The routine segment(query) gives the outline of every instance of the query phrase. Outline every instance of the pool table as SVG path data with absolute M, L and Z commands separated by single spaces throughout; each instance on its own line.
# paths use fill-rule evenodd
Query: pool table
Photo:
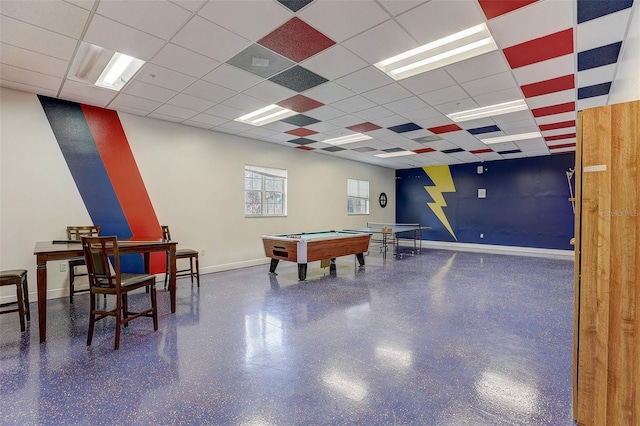
M 262 237 L 266 257 L 271 258 L 270 273 L 275 273 L 279 260 L 284 260 L 298 263 L 298 277 L 301 281 L 306 279 L 308 262 L 323 260 L 333 260 L 337 257 L 355 254 L 360 266 L 364 266 L 364 253 L 368 251 L 371 234 L 351 231 L 325 231 L 321 232 L 300 233 L 288 234 L 264 235 Z

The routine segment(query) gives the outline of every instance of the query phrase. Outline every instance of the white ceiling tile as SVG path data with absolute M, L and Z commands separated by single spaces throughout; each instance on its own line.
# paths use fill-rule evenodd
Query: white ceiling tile
M 136 76 L 135 80 L 177 91 L 182 91 L 197 80 L 195 78 L 154 64 L 146 63 Z
M 323 121 L 329 120 L 335 118 L 344 114 L 344 112 L 342 111 L 327 105 L 325 105 L 320 107 L 304 112 L 304 114 L 310 117 Z M 306 126 L 304 127 L 310 128 L 310 126 Z M 318 131 L 322 130 L 312 129 Z
M 478 153 L 473 155 L 475 155 L 482 161 L 491 161 L 503 159 L 500 155 L 495 152 L 487 152 L 485 153 Z
M 472 135 L 466 131 L 458 131 L 454 132 L 450 132 L 446 134 L 442 135 L 446 140 L 466 150 L 474 150 L 481 149 L 485 148 L 485 144 L 480 141 L 476 136 Z M 481 135 L 477 135 L 480 137 Z
M 442 69 L 437 69 L 398 81 L 398 83 L 413 93 L 417 95 L 442 88 L 454 85 L 456 82 L 449 74 Z
M 296 95 L 298 93 L 279 84 L 274 83 L 268 80 L 266 80 L 244 91 L 244 93 L 248 95 L 262 100 L 270 104 L 276 103 Z
M 158 108 L 163 103 L 152 100 L 144 98 L 123 93 L 120 93 L 116 98 L 111 104 L 110 107 L 125 107 L 141 111 L 151 112 Z
M 193 52 L 177 45 L 169 43 L 162 48 L 156 55 L 151 62 L 169 69 L 198 78 L 202 77 L 218 66 L 220 62 L 202 55 Z
M 575 145 L 574 147 L 568 147 L 557 149 L 553 149 L 553 153 L 555 154 L 559 153 L 574 152 L 576 149 Z
M 189 120 L 194 121 L 203 124 L 209 125 L 209 127 L 222 125 L 230 120 L 227 119 L 208 114 L 204 113 L 196 115 Z
M 467 110 L 479 107 L 479 106 L 472 98 L 467 98 L 445 103 L 438 105 L 433 106 L 444 115 L 449 114 L 454 112 L 458 112 Z
M 406 29 L 413 38 L 417 39 L 420 44 L 425 44 L 442 38 L 480 24 L 485 21 L 484 15 L 476 2 L 443 0 L 432 0 L 411 11 L 396 18 L 401 26 Z
M 1 15 L 0 18 L 0 32 L 3 44 L 8 44 L 55 57 L 60 59 L 69 60 L 72 56 L 78 42 L 73 38 L 44 29 Z
M 89 16 L 88 11 L 75 5 L 58 0 L 39 1 L 9 0 L 3 0 L 1 4 L 1 13 L 21 21 L 30 23 L 37 26 L 71 37 L 77 38 L 81 36 L 86 22 Z
M 530 118 L 529 119 L 519 120 L 502 123 L 498 126 L 503 130 L 508 131 L 513 131 L 509 134 L 518 133 L 525 133 L 527 132 L 520 129 L 535 128 L 537 129 L 537 124 L 534 119 Z
M 576 51 L 580 52 L 618 42 L 624 39 L 624 38 L 632 8 L 628 8 L 617 12 L 609 14 L 599 18 L 582 23 L 577 26 Z
M 361 96 L 356 95 L 350 98 L 345 99 L 334 103 L 330 105 L 347 113 L 351 113 L 374 107 L 376 104 Z
M 105 48 L 129 55 L 142 60 L 149 61 L 161 48 L 165 42 L 161 39 L 107 18 L 95 14 L 83 40 L 89 43 Z
M 198 12 L 199 15 L 251 41 L 257 41 L 284 23 L 291 18 L 291 14 L 276 2 L 270 1 L 209 1 Z M 250 16 L 259 17 L 259 19 L 247 19 L 248 15 Z
M 505 143 L 490 144 L 485 146 L 488 148 L 492 149 L 496 152 L 508 151 L 513 150 L 519 149 L 517 145 L 513 142 L 503 142 Z
M 554 136 L 567 134 L 576 133 L 576 128 L 574 125 L 573 127 L 569 127 L 563 128 L 544 131 L 542 133 L 544 137 Z
M 393 136 L 398 135 L 397 133 L 387 129 L 387 128 L 408 123 L 407 119 L 405 117 L 398 115 L 391 115 L 393 116 L 384 117 L 376 120 L 375 124 L 382 127 L 384 128 L 374 131 L 380 134 Z
M 423 122 L 423 120 L 432 119 L 438 117 L 439 119 L 442 118 L 442 114 L 434 108 L 429 107 L 427 108 L 423 108 L 418 110 L 410 111 L 401 114 L 401 116 L 423 127 L 419 122 Z
M 347 48 L 359 56 L 373 64 L 419 46 L 417 42 L 412 38 L 393 20 L 389 20 L 342 43 Z
M 322 133 L 330 132 L 335 130 L 339 128 L 338 127 L 326 121 L 322 121 L 317 123 L 316 123 L 306 126 L 305 127 L 305 128 Z
M 155 114 L 159 114 L 182 119 L 182 120 L 190 118 L 197 114 L 194 110 L 168 104 L 163 104 L 154 111 Z
M 548 94 L 529 98 L 525 99 L 530 109 L 535 109 L 548 106 L 563 104 L 569 102 L 575 101 L 576 97 L 576 93 L 575 89 L 571 89 L 558 92 L 555 92 Z
M 480 158 L 473 154 L 469 152 L 461 151 L 463 152 L 456 152 L 449 154 L 451 156 L 466 163 L 471 163 L 480 161 Z
M 192 96 L 184 93 L 180 93 L 168 101 L 167 104 L 187 109 L 198 112 L 204 111 L 216 104 L 215 103 L 204 99 L 199 97 Z
M 379 2 L 383 7 L 385 9 L 394 16 L 396 16 L 406 12 L 430 0 L 379 0 Z
M 393 83 L 388 85 L 362 93 L 362 97 L 363 96 L 379 104 L 382 104 L 399 100 L 407 98 L 413 94 L 397 83 Z
M 245 94 L 240 93 L 224 101 L 222 104 L 223 105 L 243 111 L 243 115 L 256 110 L 264 107 L 268 105 L 263 101 Z
M 370 121 L 371 122 L 382 118 L 391 116 L 396 114 L 392 112 L 381 106 L 377 106 L 356 112 L 353 112 L 353 115 L 361 118 L 366 121 Z
M 222 64 L 203 77 L 203 79 L 212 83 L 238 91 L 242 91 L 264 80 L 263 79 L 255 75 L 226 64 Z
M 219 26 L 200 17 L 196 16 L 190 20 L 187 24 L 172 40 L 172 42 L 221 62 L 225 62 L 239 52 L 251 45 L 250 41 L 235 34 Z M 215 40 L 215 43 L 210 41 Z
M 433 106 L 442 104 L 463 99 L 468 98 L 468 94 L 458 85 L 452 86 L 425 93 L 419 96 L 423 100 L 430 105 Z
M 236 93 L 230 89 L 207 82 L 202 80 L 198 80 L 187 88 L 184 92 L 185 93 L 217 103 L 229 98 L 233 96 Z
M 180 6 L 192 12 L 195 12 L 199 10 L 208 0 L 170 0 L 171 2 Z
M 480 106 L 488 106 L 492 105 L 511 101 L 515 100 L 524 99 L 524 97 L 519 87 L 515 88 L 506 89 L 475 96 L 473 98 L 478 104 Z
M 556 123 L 574 120 L 578 119 L 577 118 L 576 113 L 576 111 L 568 112 L 564 113 L 545 116 L 535 118 L 535 121 L 540 125 Z
M 377 88 L 392 83 L 392 79 L 373 66 L 368 67 L 335 80 L 340 85 L 356 93 L 363 93 Z
M 19 83 L 6 80 L 0 78 L 0 86 L 20 91 L 39 94 L 52 97 L 56 97 L 59 89 L 51 89 L 41 88 L 36 86 Z
M 242 110 L 221 104 L 219 104 L 205 111 L 206 113 L 228 119 L 233 120 L 245 114 Z
M 597 84 L 613 81 L 617 67 L 617 63 L 612 64 L 578 72 L 576 76 L 576 87 L 586 87 Z
M 517 81 L 520 86 L 533 83 L 547 80 L 571 74 L 574 74 L 575 66 L 575 60 L 574 55 L 563 55 L 563 56 L 518 68 L 513 71 Z
M 167 121 L 171 122 L 180 123 L 184 121 L 182 118 L 159 113 L 155 112 L 153 112 L 149 114 L 148 115 L 149 118 L 154 118 L 163 121 Z
M 1 63 L 29 70 L 43 70 L 45 74 L 61 78 L 65 76 L 68 65 L 68 61 L 56 58 L 3 43 L 0 43 L 0 61 Z
M 116 91 L 103 88 L 90 84 L 86 84 L 70 80 L 66 80 L 62 88 L 60 96 L 68 99 L 74 97 L 79 97 L 87 99 L 91 99 L 98 103 L 101 106 L 106 106 L 111 100 L 115 98 L 118 92 Z
M 373 1 L 349 1 L 317 0 L 299 13 L 299 17 L 304 21 L 338 43 L 375 26 L 390 18 L 388 14 Z
M 578 100 L 576 104 L 576 110 L 583 110 L 589 108 L 599 107 L 600 106 L 607 105 L 608 95 L 599 96 L 582 99 Z
M 342 86 L 332 82 L 328 82 L 318 86 L 317 86 L 304 92 L 304 95 L 325 104 L 330 104 L 334 102 L 354 96 L 355 93 Z
M 148 115 L 148 111 L 137 110 L 137 109 L 124 106 L 118 104 L 117 109 L 119 116 L 123 113 L 130 114 L 138 116 L 146 116 Z M 114 108 L 113 102 L 109 107 Z
M 458 83 L 462 83 L 510 71 L 510 68 L 501 51 L 495 51 L 447 66 L 444 68 Z
M 417 97 L 413 96 L 391 102 L 387 102 L 389 103 L 382 102 L 384 107 L 398 114 L 402 114 L 407 113 L 413 111 L 426 110 L 431 109 L 426 103 Z
M 574 2 L 560 0 L 541 0 L 528 6 L 516 10 L 510 13 L 499 16 L 489 21 L 489 27 L 497 43 L 502 49 L 564 30 L 572 28 L 574 23 Z
M 517 87 L 518 86 L 511 72 L 505 72 L 467 82 L 460 84 L 469 95 L 474 96 L 505 89 Z
M 499 115 L 490 118 L 500 127 L 501 127 L 506 123 L 516 122 L 524 120 L 533 119 L 533 116 L 530 110 L 525 110 L 521 111 L 511 113 Z
M 4 64 L 0 64 L 0 74 L 3 80 L 30 86 L 51 90 L 58 90 L 62 82 L 61 78 L 43 74 L 33 71 L 23 69 Z
M 169 40 L 186 22 L 191 17 L 191 13 L 183 8 L 164 0 L 154 0 L 150 7 L 149 3 L 144 1 L 101 1 L 98 5 L 96 13 L 103 16 L 126 25 L 130 26 L 165 40 Z
M 472 129 L 491 126 L 497 124 L 490 118 L 483 118 L 479 119 L 473 120 L 456 123 L 460 128 L 465 129 Z
M 185 125 L 193 127 L 205 129 L 207 130 L 212 128 L 212 126 L 206 123 L 202 123 L 194 120 L 186 120 L 181 123 Z
M 363 123 L 361 118 L 346 114 L 339 117 L 333 118 L 335 119 L 328 120 L 328 122 L 340 128 L 344 128 L 358 124 Z
M 328 79 L 332 80 L 362 69 L 368 66 L 368 63 L 340 45 L 335 45 L 313 56 L 307 60 L 301 63 L 303 67 L 311 71 Z
M 152 100 L 164 103 L 173 97 L 178 93 L 177 91 L 168 89 L 151 84 L 146 83 L 138 80 L 133 80 L 128 83 L 121 92 L 127 94 Z

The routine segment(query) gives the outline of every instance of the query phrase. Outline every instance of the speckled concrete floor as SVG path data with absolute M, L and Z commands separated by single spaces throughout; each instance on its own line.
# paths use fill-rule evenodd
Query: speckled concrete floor
M 88 294 L 77 295 L 74 306 L 65 298 L 48 301 L 48 343 L 39 345 L 35 304 L 29 329 L 21 335 L 17 315 L 0 315 L 0 425 L 100 424 L 335 425 L 572 425 L 571 410 L 572 293 L 572 261 L 423 249 L 423 254 L 396 260 L 371 253 L 364 268 L 358 269 L 352 256 L 338 259 L 336 277 L 319 268 L 319 261 L 310 265 L 306 282 L 298 282 L 295 264 L 280 262 L 277 278 L 268 274 L 268 265 L 203 275 L 199 291 L 185 279 L 179 280 L 177 314 L 170 314 L 168 293 L 159 290 L 160 328 L 154 333 L 150 319 L 138 319 L 122 332 L 120 351 L 113 351 L 113 320 L 98 322 L 91 348 L 85 346 L 88 323 Z M 133 296 L 133 304 L 149 300 L 144 293 Z

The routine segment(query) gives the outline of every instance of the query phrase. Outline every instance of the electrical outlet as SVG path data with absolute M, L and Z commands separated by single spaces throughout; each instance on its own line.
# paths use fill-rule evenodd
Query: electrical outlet
M 67 263 L 60 263 L 59 268 L 60 272 L 66 272 L 67 270 Z
M 484 234 L 482 232 L 480 235 L 481 240 L 482 239 L 484 238 Z
M 204 257 L 206 254 L 206 252 L 203 248 L 200 252 L 200 256 Z

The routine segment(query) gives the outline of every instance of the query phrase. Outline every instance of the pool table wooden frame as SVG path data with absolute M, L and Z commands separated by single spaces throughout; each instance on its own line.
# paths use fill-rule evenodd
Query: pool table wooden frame
M 322 232 L 270 235 L 263 235 L 262 238 L 266 257 L 271 258 L 270 273 L 274 274 L 280 259 L 298 263 L 298 278 L 302 281 L 306 279 L 308 262 L 331 259 L 333 261 L 337 257 L 355 254 L 360 266 L 365 266 L 364 253 L 368 252 L 371 234 L 349 231 L 326 231 Z

